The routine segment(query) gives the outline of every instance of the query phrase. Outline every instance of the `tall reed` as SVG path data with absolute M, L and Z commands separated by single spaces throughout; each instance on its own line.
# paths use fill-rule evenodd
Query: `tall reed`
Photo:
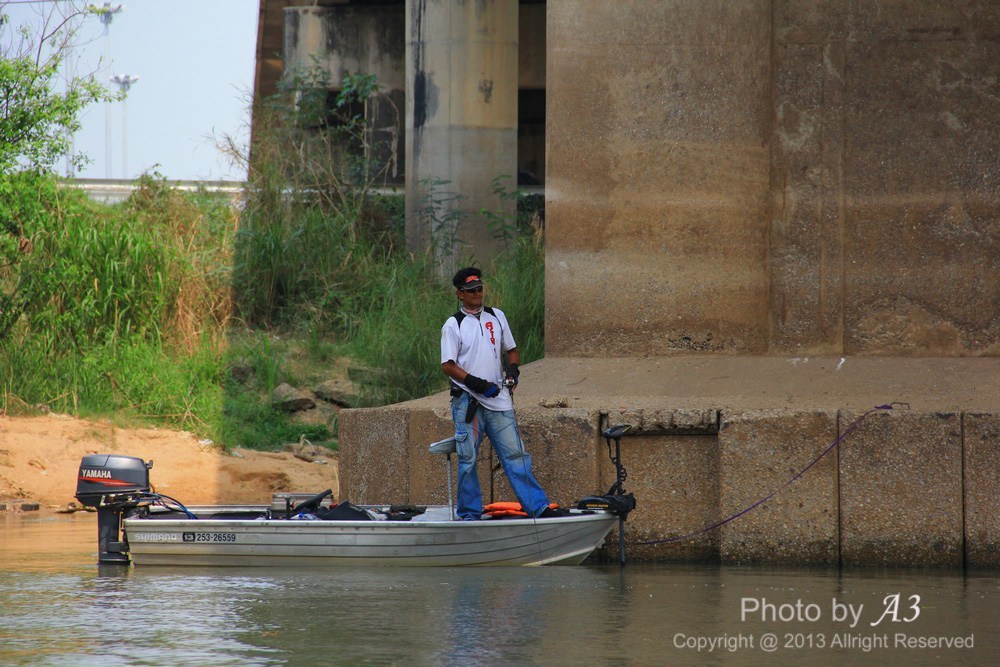
M 188 197 L 165 186 L 161 179 L 144 178 L 131 200 L 111 207 L 93 202 L 77 191 L 62 187 L 55 177 L 19 172 L 0 178 L 0 217 L 19 244 L 0 246 L 0 304 L 0 379 L 5 411 L 12 406 L 45 404 L 52 409 L 81 413 L 117 411 L 139 417 L 151 417 L 185 425 L 209 425 L 212 420 L 212 396 L 218 397 L 218 372 L 230 306 L 228 256 L 233 220 L 227 203 Z

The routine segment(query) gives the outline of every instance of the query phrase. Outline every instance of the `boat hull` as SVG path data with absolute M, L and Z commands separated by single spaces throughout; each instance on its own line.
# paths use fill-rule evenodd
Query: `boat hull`
M 122 523 L 134 565 L 247 566 L 464 566 L 529 566 L 579 563 L 600 546 L 618 518 L 612 513 L 575 513 L 558 518 L 467 521 L 333 521 L 129 518 Z

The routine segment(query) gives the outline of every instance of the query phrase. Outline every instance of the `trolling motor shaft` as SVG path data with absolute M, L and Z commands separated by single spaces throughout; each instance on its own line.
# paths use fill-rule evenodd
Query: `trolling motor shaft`
M 627 516 L 636 506 L 634 494 L 625 492 L 624 483 L 627 478 L 627 472 L 621 461 L 621 452 L 620 445 L 621 437 L 630 429 L 632 425 L 616 425 L 606 429 L 601 433 L 606 440 L 611 461 L 615 468 L 616 474 L 616 481 L 610 488 L 607 494 L 602 496 L 588 496 L 577 503 L 577 509 L 598 509 L 616 513 L 619 518 L 619 547 L 620 565 L 625 566 L 625 530 L 624 523 Z M 612 439 L 614 443 L 614 451 L 612 452 Z

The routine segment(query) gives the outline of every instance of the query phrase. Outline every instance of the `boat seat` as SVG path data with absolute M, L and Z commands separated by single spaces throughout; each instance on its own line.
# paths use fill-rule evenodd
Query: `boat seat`
M 452 481 L 451 455 L 457 451 L 455 436 L 448 438 L 429 444 L 429 452 L 433 454 L 440 454 L 445 455 L 447 459 L 445 463 L 446 467 L 448 484 L 449 516 L 450 520 L 457 520 L 454 511 L 455 502 Z
M 456 444 L 455 437 L 454 436 L 429 444 L 429 452 L 433 454 L 440 454 L 449 455 L 456 452 Z

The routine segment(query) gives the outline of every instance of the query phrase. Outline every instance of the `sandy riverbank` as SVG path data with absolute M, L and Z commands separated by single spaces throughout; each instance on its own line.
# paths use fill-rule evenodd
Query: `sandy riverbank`
M 155 462 L 150 474 L 153 488 L 186 504 L 267 501 L 275 491 L 317 492 L 329 488 L 338 491 L 338 468 L 336 458 L 322 457 L 326 464 L 303 460 L 288 452 L 262 452 L 240 449 L 230 455 L 190 433 L 159 429 L 123 429 L 106 422 L 85 420 L 53 414 L 36 417 L 0 417 L 0 500 L 19 499 L 40 503 L 42 510 L 64 507 L 73 502 L 79 466 L 83 456 L 95 453 L 113 453 L 134 456 Z

